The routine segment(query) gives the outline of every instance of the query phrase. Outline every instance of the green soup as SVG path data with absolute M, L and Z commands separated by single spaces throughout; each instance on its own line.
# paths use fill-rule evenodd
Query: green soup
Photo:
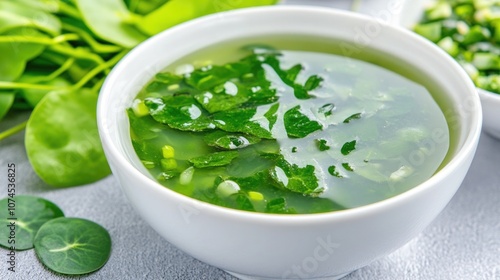
M 286 214 L 328 212 L 356 207 L 376 202 L 399 194 L 425 181 L 437 171 L 449 149 L 449 131 L 444 115 L 426 88 L 396 73 L 368 62 L 324 52 L 316 52 L 256 45 L 252 47 L 226 47 L 216 57 L 202 51 L 185 58 L 155 76 L 138 95 L 128 113 L 130 121 L 132 144 L 139 158 L 154 177 L 167 188 L 196 199 L 221 206 L 249 211 Z

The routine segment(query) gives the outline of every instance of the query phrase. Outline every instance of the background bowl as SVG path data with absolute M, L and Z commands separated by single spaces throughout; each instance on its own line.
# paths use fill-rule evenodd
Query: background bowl
M 389 23 L 402 26 L 408 28 L 412 28 L 412 26 L 420 20 L 424 12 L 425 6 L 430 3 L 437 1 L 435 0 L 394 0 L 390 1 L 384 0 L 363 0 L 360 6 L 359 12 L 379 19 Z M 478 88 L 477 91 L 481 101 L 483 113 L 483 130 L 487 133 L 497 138 L 500 138 L 500 94 L 498 94 Z
M 98 125 L 105 152 L 111 167 L 123 190 L 139 214 L 162 236 L 177 247 L 198 259 L 245 279 L 332 279 L 340 277 L 396 250 L 421 232 L 443 209 L 459 187 L 471 163 L 479 138 L 481 123 L 481 106 L 473 85 L 459 65 L 436 46 L 406 30 L 387 25 L 374 19 L 350 13 L 326 9 L 299 7 L 268 7 L 242 10 L 209 16 L 183 24 L 157 35 L 131 51 L 110 73 L 100 93 L 98 108 Z M 454 148 L 448 163 L 430 179 L 409 191 L 389 199 L 363 207 L 337 212 L 306 215 L 278 215 L 253 213 L 224 208 L 197 201 L 174 192 L 155 182 L 144 170 L 131 145 L 128 122 L 125 111 L 141 88 L 160 70 L 179 58 L 213 44 L 235 38 L 278 34 L 311 35 L 342 41 L 357 48 L 360 54 L 373 50 L 387 54 L 386 61 L 406 65 L 417 71 L 416 79 L 425 82 L 431 81 L 439 86 L 447 105 L 443 110 L 455 132 Z

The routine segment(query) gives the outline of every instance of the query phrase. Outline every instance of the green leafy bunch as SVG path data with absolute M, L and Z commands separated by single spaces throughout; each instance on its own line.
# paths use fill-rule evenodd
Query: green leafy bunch
M 65 187 L 91 183 L 108 175 L 110 171 L 103 153 L 97 130 L 95 109 L 99 90 L 106 76 L 114 65 L 132 48 L 149 37 L 172 26 L 197 17 L 221 11 L 252 6 L 274 4 L 275 0 L 236 1 L 224 0 L 152 0 L 148 1 L 132 0 L 0 0 L 0 122 L 8 113 L 13 114 L 28 110 L 32 112 L 28 120 L 0 133 L 0 141 L 26 128 L 25 145 L 28 157 L 35 171 L 47 184 L 58 187 Z

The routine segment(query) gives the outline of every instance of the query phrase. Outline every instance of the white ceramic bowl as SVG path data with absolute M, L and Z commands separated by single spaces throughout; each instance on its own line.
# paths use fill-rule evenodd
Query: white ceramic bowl
M 347 274 L 399 248 L 420 233 L 445 207 L 460 185 L 469 167 L 477 146 L 481 127 L 481 107 L 475 88 L 462 69 L 436 46 L 406 30 L 383 24 L 372 19 L 355 14 L 328 9 L 278 6 L 242 10 L 209 16 L 180 25 L 153 37 L 130 52 L 110 73 L 100 93 L 98 108 L 98 124 L 105 152 L 115 176 L 138 213 L 164 238 L 182 250 L 200 260 L 225 270 L 243 279 L 335 279 Z M 444 111 L 452 127 L 457 131 L 455 148 L 450 161 L 430 179 L 418 186 L 398 196 L 366 206 L 338 212 L 304 215 L 280 215 L 253 213 L 224 208 L 197 201 L 169 190 L 146 175 L 131 145 L 128 121 L 125 112 L 138 92 L 156 72 L 181 57 L 197 50 L 228 39 L 274 34 L 315 35 L 344 41 L 362 50 L 371 49 L 386 52 L 391 60 L 401 62 L 423 74 L 421 78 L 431 80 L 438 84 L 449 105 Z

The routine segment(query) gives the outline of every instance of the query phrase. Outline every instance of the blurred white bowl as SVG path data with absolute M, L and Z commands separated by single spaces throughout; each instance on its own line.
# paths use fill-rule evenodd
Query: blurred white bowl
M 407 28 L 410 28 L 419 21 L 423 14 L 425 6 L 430 3 L 435 2 L 435 0 L 361 0 L 359 12 L 379 19 L 389 23 L 403 26 Z M 478 93 L 480 98 L 483 110 L 483 130 L 487 133 L 497 138 L 500 138 L 500 95 L 492 92 L 481 89 L 478 89 Z
M 104 149 L 112 170 L 135 209 L 161 236 L 182 250 L 200 260 L 225 270 L 243 279 L 337 279 L 394 251 L 419 234 L 445 207 L 460 185 L 470 165 L 478 143 L 481 125 L 481 107 L 475 88 L 459 65 L 436 46 L 407 30 L 378 22 L 373 19 L 356 14 L 323 8 L 278 6 L 240 10 L 201 18 L 170 29 L 150 39 L 133 50 L 115 67 L 107 78 L 99 97 L 98 112 L 98 125 Z M 443 168 L 428 180 L 405 193 L 377 203 L 349 210 L 321 214 L 299 215 L 282 215 L 254 213 L 224 208 L 195 200 L 177 193 L 159 184 L 145 172 L 132 147 L 128 120 L 125 112 L 141 88 L 160 70 L 179 58 L 208 46 L 231 39 L 281 34 L 312 35 L 342 41 L 365 50 L 384 52 L 390 60 L 400 62 L 421 74 L 421 78 L 438 85 L 442 97 L 449 101 L 443 110 L 456 133 L 452 136 L 455 140 L 449 160 Z

